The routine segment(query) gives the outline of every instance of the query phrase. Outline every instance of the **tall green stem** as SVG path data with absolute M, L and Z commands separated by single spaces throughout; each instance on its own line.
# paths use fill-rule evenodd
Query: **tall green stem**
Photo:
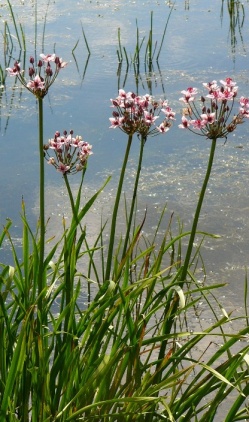
M 79 223 L 78 220 L 77 210 L 76 209 L 74 200 L 70 185 L 68 179 L 67 174 L 64 174 L 64 179 L 66 186 L 70 201 L 71 207 L 72 212 L 73 216 L 74 219 L 77 224 Z
M 126 168 L 128 160 L 130 150 L 132 142 L 132 135 L 129 135 L 124 159 L 120 175 L 117 193 L 112 216 L 111 227 L 108 252 L 105 277 L 105 281 L 110 279 L 111 267 L 113 257 L 113 253 L 115 234 L 116 228 L 117 216 L 122 189 L 124 178 Z
M 37 330 L 39 334 L 38 338 L 42 339 L 39 347 L 37 340 L 36 351 L 36 364 L 39 369 L 37 376 L 39 380 L 39 387 L 37 393 L 41 398 L 41 405 L 39 411 L 41 419 L 43 420 L 46 412 L 45 407 L 46 400 L 45 399 L 47 393 L 46 374 L 48 362 L 46 361 L 45 352 L 47 349 L 47 336 L 44 336 L 44 332 L 47 330 L 47 314 L 44 310 L 43 301 L 43 295 L 41 294 L 46 285 L 46 277 L 44 265 L 45 234 L 45 186 L 44 163 L 43 136 L 43 100 L 38 97 L 39 131 L 39 152 L 40 168 L 39 193 L 40 205 L 39 203 L 40 211 L 40 227 L 39 260 L 38 285 L 38 313 L 39 315 L 37 323 Z
M 140 142 L 140 151 L 138 164 L 134 186 L 133 193 L 132 201 L 130 210 L 128 222 L 126 230 L 126 235 L 123 248 L 122 259 L 123 259 L 127 251 L 127 247 L 129 239 L 132 221 L 133 219 L 134 209 L 136 201 L 138 185 L 141 171 L 144 147 L 146 141 L 146 137 L 142 137 Z
M 189 265 L 192 251 L 198 222 L 200 213 L 206 190 L 209 179 L 211 173 L 214 156 L 215 152 L 216 144 L 216 139 L 212 139 L 212 140 L 209 159 L 205 177 L 203 183 L 196 209 L 194 218 L 192 226 L 191 233 L 186 254 L 180 279 L 181 282 L 184 282 L 186 278 Z
M 40 170 L 40 193 L 39 191 L 40 199 L 40 245 L 39 268 L 38 291 L 39 296 L 44 288 L 44 279 L 45 281 L 44 272 L 44 267 L 43 269 L 44 261 L 45 235 L 45 193 L 44 170 L 44 161 L 43 138 L 43 100 L 40 98 L 38 98 L 39 125 L 39 148 Z M 41 300 L 40 303 L 41 305 Z

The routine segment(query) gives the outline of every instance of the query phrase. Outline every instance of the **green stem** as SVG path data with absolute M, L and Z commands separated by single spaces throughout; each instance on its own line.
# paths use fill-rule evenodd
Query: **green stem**
M 70 201 L 71 208 L 73 216 L 72 225 L 70 226 L 73 226 L 74 220 L 78 227 L 79 225 L 80 227 L 82 232 L 84 231 L 79 220 L 78 214 L 79 212 L 81 197 L 83 183 L 85 174 L 87 167 L 85 166 L 81 173 L 82 175 L 80 184 L 78 189 L 78 193 L 76 197 L 76 199 L 74 199 L 70 185 L 69 181 L 68 180 L 67 174 L 64 174 L 64 179 L 68 194 Z
M 115 237 L 116 226 L 117 216 L 122 189 L 124 178 L 126 168 L 128 160 L 130 150 L 132 142 L 132 135 L 129 135 L 124 159 L 120 175 L 117 193 L 112 216 L 111 227 L 108 252 L 105 277 L 105 281 L 106 281 L 110 279 L 111 267 L 113 256 L 114 241 Z
M 43 100 L 40 98 L 38 98 L 39 123 L 39 147 L 40 169 L 40 205 L 40 245 L 39 268 L 38 291 L 39 296 L 40 295 L 45 286 L 44 283 L 45 278 L 43 269 L 44 270 L 43 266 L 44 262 L 45 237 L 45 193 L 44 170 L 44 161 L 43 138 Z M 41 300 L 39 302 L 41 307 L 42 305 Z
M 70 186 L 68 179 L 67 174 L 64 174 L 64 178 L 66 186 L 70 201 L 72 213 L 76 223 L 78 224 L 79 223 L 78 220 L 77 209 L 76 211 L 75 203 Z
M 187 274 L 192 251 L 198 222 L 199 217 L 207 186 L 211 172 L 214 157 L 216 145 L 216 139 L 212 139 L 212 140 L 209 159 L 205 177 L 203 183 L 195 213 L 195 214 L 192 226 L 191 233 L 185 258 L 181 275 L 180 280 L 183 283 L 186 279 Z
M 40 181 L 39 179 L 40 187 L 39 191 L 40 199 L 40 226 L 39 259 L 38 284 L 38 311 L 37 330 L 39 334 L 37 337 L 36 352 L 36 364 L 38 368 L 38 373 L 39 385 L 38 394 L 41 398 L 42 404 L 39 411 L 42 419 L 44 418 L 45 407 L 44 407 L 47 388 L 45 378 L 47 364 L 45 357 L 45 352 L 47 349 L 47 338 L 44 334 L 47 329 L 47 315 L 44 311 L 43 301 L 43 297 L 42 293 L 46 285 L 46 277 L 44 265 L 45 235 L 45 186 L 44 163 L 43 136 L 43 100 L 38 97 L 39 133 L 39 149 L 40 171 Z M 38 339 L 41 338 L 41 346 L 38 345 Z
M 126 231 L 126 235 L 123 248 L 122 259 L 123 259 L 127 251 L 127 247 L 129 239 L 132 221 L 133 219 L 134 209 L 136 201 L 138 185 L 139 181 L 142 164 L 143 155 L 144 147 L 146 141 L 146 137 L 142 137 L 141 140 L 140 149 L 139 160 L 137 170 L 136 177 L 134 185 L 132 201 L 129 216 L 129 218 Z

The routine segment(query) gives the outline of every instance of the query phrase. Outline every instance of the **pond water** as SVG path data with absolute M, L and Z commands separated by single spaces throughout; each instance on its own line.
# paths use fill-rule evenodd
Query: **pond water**
M 73 128 L 75 133 L 80 134 L 92 145 L 94 154 L 89 161 L 84 194 L 88 197 L 99 188 L 107 176 L 112 174 L 112 178 L 91 214 L 90 226 L 93 233 L 97 230 L 102 210 L 108 217 L 115 192 L 116 183 L 126 144 L 126 137 L 121 131 L 109 129 L 110 99 L 116 97 L 119 88 L 136 91 L 141 95 L 149 92 L 158 97 L 167 98 L 170 104 L 178 113 L 177 121 L 167 134 L 148 140 L 146 145 L 139 194 L 139 209 L 148 208 L 148 218 L 144 228 L 145 233 L 151 233 L 158 220 L 162 208 L 167 202 L 168 211 L 162 231 L 166 229 L 171 212 L 183 222 L 185 229 L 189 229 L 204 174 L 210 147 L 209 141 L 178 129 L 181 117 L 180 91 L 190 86 L 201 88 L 202 82 L 224 79 L 229 75 L 239 84 L 239 95 L 249 96 L 248 54 L 249 48 L 248 1 L 217 0 L 208 2 L 176 0 L 174 4 L 167 1 L 126 1 L 118 0 L 69 2 L 62 0 L 33 2 L 13 0 L 11 3 L 17 22 L 21 22 L 25 32 L 27 55 L 55 52 L 69 63 L 54 84 L 44 102 L 45 140 L 53 136 L 55 131 Z M 227 287 L 219 294 L 225 297 L 226 309 L 239 311 L 243 302 L 245 268 L 248 264 L 249 203 L 248 199 L 249 127 L 247 122 L 231 134 L 226 143 L 219 141 L 212 174 L 199 225 L 203 231 L 219 234 L 220 239 L 207 239 L 203 251 L 208 283 L 227 282 Z M 25 200 L 29 217 L 34 224 L 39 213 L 38 196 L 37 105 L 33 96 L 19 86 L 14 86 L 13 78 L 6 78 L 2 87 L 0 124 L 1 144 L 0 167 L 1 176 L 0 193 L 0 223 L 4 224 L 6 217 L 13 219 L 13 234 L 18 242 L 22 225 L 19 217 L 22 195 Z M 127 71 L 126 60 L 118 67 L 118 28 L 120 28 L 121 44 L 125 47 L 129 57 L 134 54 L 136 42 L 136 18 L 140 36 L 147 42 L 150 27 L 151 11 L 153 11 L 153 43 L 157 42 L 158 49 L 171 8 L 172 10 L 158 63 L 154 60 L 152 69 L 148 70 L 142 56 L 137 78 L 132 64 Z M 54 231 L 59 231 L 61 226 L 61 215 L 69 213 L 69 203 L 66 197 L 62 178 L 52 167 L 46 166 L 46 185 L 47 215 L 52 217 Z M 14 59 L 23 58 L 24 53 L 19 51 L 8 3 L 3 1 L 0 8 L 1 20 L 8 22 L 14 45 L 9 59 L 2 50 L 0 61 L 2 69 L 13 63 Z M 134 143 L 130 168 L 130 176 L 126 181 L 127 193 L 133 184 L 139 144 Z M 87 50 L 83 35 L 83 28 L 91 54 Z M 234 14 L 230 16 L 228 8 L 234 5 Z M 76 176 L 71 182 L 76 187 L 78 182 Z M 6 249 L 3 255 L 9 257 Z

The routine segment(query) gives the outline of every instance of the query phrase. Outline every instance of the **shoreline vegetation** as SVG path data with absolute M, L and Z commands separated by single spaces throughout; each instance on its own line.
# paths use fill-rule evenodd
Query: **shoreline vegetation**
M 248 397 L 249 331 L 247 272 L 244 281 L 244 315 L 234 317 L 217 298 L 217 293 L 224 284 L 199 283 L 196 267 L 201 266 L 205 275 L 205 264 L 202 258 L 202 247 L 206 238 L 217 239 L 217 235 L 203 231 L 199 222 L 204 198 L 210 194 L 207 189 L 215 161 L 217 142 L 230 142 L 231 134 L 249 118 L 249 98 L 240 93 L 235 81 L 230 77 L 217 81 L 204 82 L 200 88 L 188 87 L 181 92 L 182 115 L 178 116 L 167 100 L 154 98 L 151 92 L 141 94 L 119 88 L 117 96 L 111 99 L 109 125 L 113 135 L 127 139 L 111 215 L 108 222 L 100 211 L 99 230 L 94 240 L 88 232 L 87 219 L 104 188 L 108 188 L 109 176 L 89 199 L 84 198 L 84 186 L 88 160 L 94 159 L 94 145 L 90 145 L 81 134 L 75 134 L 72 128 L 51 128 L 51 139 L 44 139 L 44 109 L 47 105 L 47 95 L 69 64 L 55 53 L 37 53 L 37 28 L 35 32 L 35 54 L 27 59 L 25 33 L 14 14 L 11 3 L 7 0 L 11 22 L 5 22 L 2 34 L 4 45 L 4 61 L 0 66 L 1 86 L 5 86 L 6 77 L 10 76 L 38 105 L 37 141 L 39 150 L 37 169 L 39 176 L 39 216 L 35 231 L 30 225 L 24 200 L 21 207 L 22 237 L 21 257 L 11 234 L 12 221 L 8 219 L 0 235 L 0 248 L 6 240 L 12 253 L 12 262 L 0 262 L 0 422 L 96 421 L 101 422 L 216 421 L 221 407 L 223 422 L 233 422 L 249 419 Z M 180 220 L 176 236 L 172 231 L 173 213 L 169 218 L 163 236 L 158 235 L 168 210 L 164 207 L 150 239 L 142 234 L 148 211 L 137 214 L 141 171 L 145 151 L 153 136 L 166 137 L 173 124 L 190 136 L 210 142 L 209 155 L 190 230 L 185 231 Z M 46 164 L 54 167 L 55 175 L 63 177 L 71 212 L 70 218 L 62 218 L 62 230 L 55 243 L 48 237 L 49 223 L 46 219 Z M 134 76 L 139 77 L 141 60 L 151 72 L 153 61 L 158 63 L 174 4 L 170 6 L 160 45 L 154 41 L 152 12 L 148 40 L 140 40 L 138 25 L 135 52 L 130 59 L 126 50 L 121 44 L 121 33 L 118 29 L 118 62 L 126 61 L 127 67 L 134 66 Z M 133 142 L 140 144 L 131 199 L 124 198 L 124 179 L 128 176 Z M 227 1 L 232 24 L 243 26 L 243 21 L 234 17 L 245 10 L 236 1 L 236 8 L 232 1 Z M 204 303 L 211 320 L 202 325 L 198 308 L 200 302 Z M 88 55 L 86 66 L 92 52 L 82 25 L 82 34 Z M 11 59 L 18 46 L 21 53 L 16 60 Z M 72 179 L 78 181 L 78 190 L 72 189 Z M 232 321 L 239 326 L 239 330 L 231 330 Z M 190 329 L 193 316 L 197 322 L 194 329 Z M 120 218 L 125 219 L 121 231 L 118 223 Z M 78 41 L 72 49 L 72 57 L 77 47 Z M 45 16 L 43 35 L 44 41 L 46 20 Z M 9 31 L 12 24 L 15 36 Z M 35 3 L 35 17 L 39 6 Z

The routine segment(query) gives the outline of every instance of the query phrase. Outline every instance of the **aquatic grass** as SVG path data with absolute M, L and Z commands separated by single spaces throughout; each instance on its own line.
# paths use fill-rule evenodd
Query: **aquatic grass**
M 159 60 L 159 56 L 160 56 L 164 41 L 167 29 L 169 22 L 169 20 L 174 9 L 175 3 L 176 2 L 174 2 L 171 7 L 166 23 L 164 29 L 160 45 L 158 51 L 158 53 L 156 59 L 157 63 Z
M 139 69 L 141 61 L 142 46 L 145 45 L 144 58 L 143 63 L 148 65 L 149 69 L 151 69 L 153 60 L 155 56 L 157 50 L 158 42 L 156 41 L 153 45 L 153 11 L 151 11 L 150 18 L 150 28 L 147 42 L 145 43 L 146 38 L 145 36 L 140 39 L 140 33 L 137 18 L 136 21 L 136 43 L 134 53 L 130 55 L 131 59 L 129 60 L 126 48 L 122 46 L 121 39 L 121 32 L 119 27 L 118 30 L 118 50 L 117 48 L 118 63 L 121 64 L 125 56 L 127 68 L 132 64 L 136 66 L 136 72 L 139 73 Z M 172 12 L 174 8 L 175 3 L 173 3 L 170 10 L 163 32 L 156 58 L 156 62 L 158 62 L 162 49 L 167 29 Z
M 83 36 L 85 43 L 86 46 L 88 51 L 88 55 L 91 55 L 91 53 L 87 39 L 87 38 L 84 31 L 83 26 L 81 21 L 81 27 Z
M 85 62 L 84 68 L 82 74 L 81 80 L 81 84 L 83 84 L 83 83 L 87 69 L 88 66 L 91 53 L 90 50 L 86 37 L 85 33 L 83 29 L 82 23 L 81 22 L 82 31 L 85 42 L 87 48 L 88 54 L 86 59 Z M 78 61 L 76 57 L 75 52 L 77 48 L 80 41 L 80 39 L 78 39 L 75 44 L 72 50 L 72 55 L 78 72 L 80 75 L 80 71 Z
M 42 39 L 41 43 L 42 47 L 42 51 L 46 50 L 45 49 L 45 36 L 47 20 L 50 3 L 50 0 L 48 0 L 46 7 L 46 10 L 44 15 L 44 19 L 42 35 Z M 35 28 L 36 34 L 37 32 L 37 11 L 36 9 L 35 17 Z M 37 34 L 35 35 L 35 39 L 37 39 Z M 36 7 L 37 9 L 37 1 L 36 3 Z
M 13 11 L 12 5 L 11 4 L 9 0 L 7 0 L 7 2 L 12 19 L 13 24 L 15 29 L 15 34 L 18 41 L 19 47 L 21 51 L 22 47 L 21 36 L 23 41 L 23 30 L 21 25 L 20 23 L 21 35 L 20 34 L 18 29 L 16 20 L 15 15 Z

